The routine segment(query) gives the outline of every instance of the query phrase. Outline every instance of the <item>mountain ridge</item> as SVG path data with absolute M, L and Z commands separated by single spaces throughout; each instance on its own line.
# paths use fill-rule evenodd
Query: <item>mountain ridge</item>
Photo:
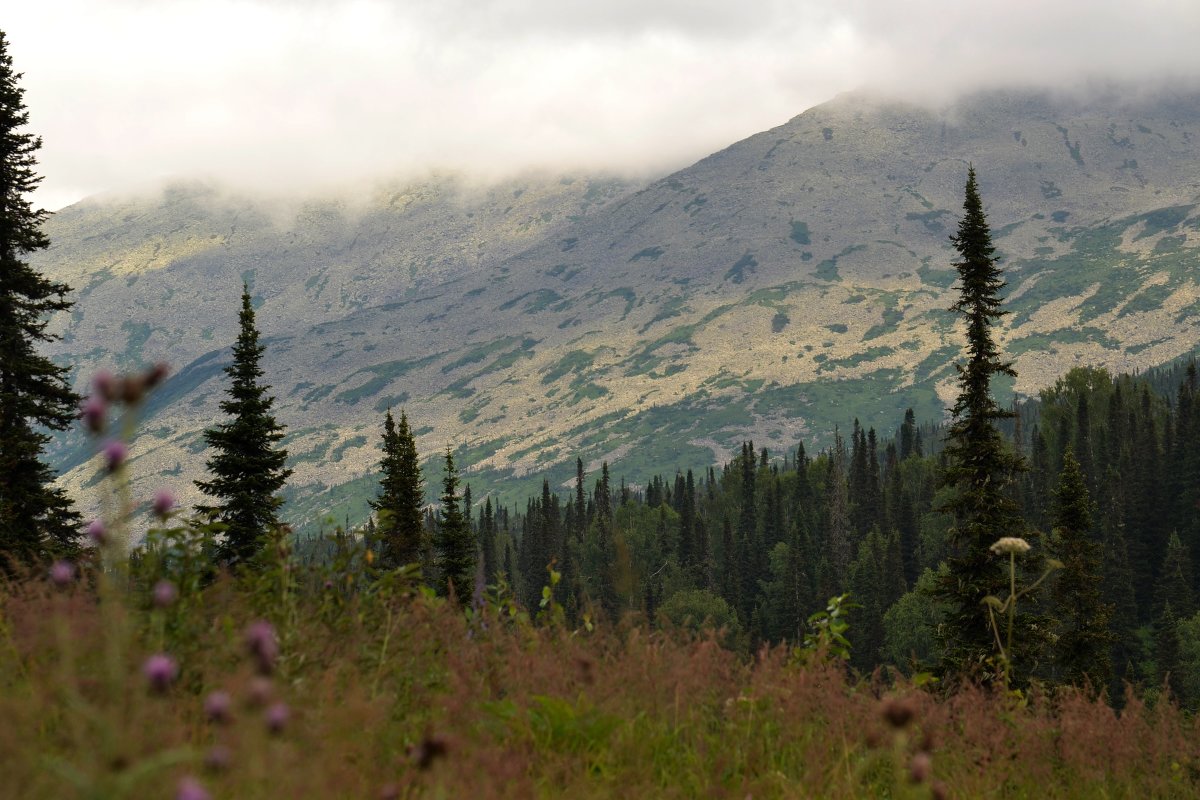
M 1184 93 L 1063 101 L 1048 93 L 994 92 L 970 96 L 940 111 L 846 94 L 643 186 L 596 176 L 492 188 L 478 224 L 453 211 L 445 233 L 429 225 L 453 208 L 436 189 L 394 194 L 418 199 L 391 217 L 369 202 L 357 230 L 377 247 L 371 252 L 321 203 L 287 229 L 216 264 L 187 250 L 217 225 L 177 196 L 197 230 L 181 244 L 152 226 L 127 230 L 123 250 L 94 242 L 117 215 L 93 208 L 54 218 L 49 231 L 55 246 L 38 264 L 58 279 L 73 267 L 90 278 L 73 317 L 58 321 L 67 337 L 54 354 L 92 369 L 163 357 L 181 366 L 145 427 L 168 432 L 139 442 L 148 472 L 198 474 L 197 432 L 213 415 L 220 388 L 221 335 L 233 330 L 234 303 L 199 302 L 181 314 L 176 295 L 198 296 L 202 279 L 247 277 L 258 296 L 270 367 L 297 472 L 292 497 L 301 515 L 333 507 L 363 513 L 382 408 L 405 403 L 427 454 L 451 442 L 482 481 L 514 486 L 543 471 L 564 481 L 576 454 L 642 481 L 649 471 L 717 462 L 743 437 L 774 448 L 821 440 L 836 422 L 893 427 L 907 405 L 926 418 L 941 417 L 950 397 L 958 340 L 947 308 L 953 275 L 948 237 L 956 223 L 967 162 L 974 162 L 1009 282 L 1010 321 L 1003 344 L 1017 360 L 1020 392 L 1030 393 L 1078 362 L 1124 369 L 1160 364 L 1194 348 L 1199 321 L 1192 269 L 1200 239 L 1200 171 L 1186 159 L 1200 130 L 1200 95 Z M 215 214 L 223 226 L 247 216 L 253 230 L 270 230 L 260 209 Z M 63 461 L 68 486 L 81 487 L 94 467 Z M 220 314 L 230 317 L 205 337 L 181 331 Z M 384 223 L 402 220 L 420 235 L 400 243 Z M 161 299 L 139 302 L 139 281 L 152 278 Z M 530 192 L 518 223 L 505 222 L 512 204 Z M 300 271 L 279 264 L 305 253 Z

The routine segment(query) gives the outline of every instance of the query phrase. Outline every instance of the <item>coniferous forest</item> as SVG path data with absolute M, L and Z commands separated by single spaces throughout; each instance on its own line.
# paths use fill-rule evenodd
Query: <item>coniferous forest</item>
M 142 499 L 129 490 L 139 413 L 170 373 L 166 365 L 94 377 L 85 400 L 68 389 L 68 368 L 37 354 L 51 315 L 70 310 L 70 290 L 31 269 L 27 255 L 47 246 L 38 212 L 23 198 L 37 185 L 37 149 L 2 33 L 0 37 L 0 543 L 5 575 L 0 610 L 0 772 L 12 797 L 531 797 L 535 796 L 758 797 L 1194 796 L 1200 784 L 1200 378 L 1190 358 L 1132 376 L 1079 366 L 1031 398 L 999 398 L 996 381 L 1016 374 L 1002 347 L 1006 285 L 974 167 L 966 172 L 961 217 L 950 239 L 959 332 L 955 402 L 942 419 L 919 419 L 911 409 L 885 431 L 847 419 L 822 448 L 772 451 L 745 440 L 731 459 L 634 482 L 579 457 L 571 485 L 550 485 L 518 506 L 502 505 L 448 446 L 424 472 L 407 409 L 389 407 L 378 421 L 378 487 L 369 520 L 302 538 L 280 521 L 289 460 L 263 365 L 272 355 L 244 285 L 221 413 L 205 433 L 206 474 L 191 477 L 205 500 L 185 509 L 168 489 Z M 77 424 L 95 446 L 97 511 L 84 518 L 41 459 L 51 433 Z

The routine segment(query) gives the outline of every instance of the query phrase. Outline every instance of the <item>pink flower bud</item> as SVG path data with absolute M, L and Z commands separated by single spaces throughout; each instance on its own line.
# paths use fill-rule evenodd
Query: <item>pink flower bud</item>
M 118 469 L 124 462 L 127 456 L 128 451 L 124 443 L 119 440 L 112 440 L 104 448 L 103 454 L 108 471 L 112 472 Z
M 86 529 L 87 537 L 97 546 L 104 546 L 109 540 L 108 532 L 103 522 L 99 519 L 93 519 L 88 525 Z
M 156 516 L 165 520 L 175 505 L 176 500 L 173 494 L 170 490 L 164 488 L 157 491 L 154 498 L 153 505 L 153 510 Z
M 152 593 L 152 597 L 154 605 L 159 608 L 164 608 L 168 607 L 174 603 L 178 597 L 178 591 L 175 585 L 171 581 L 165 580 L 160 580 L 155 585 Z
M 113 374 L 107 370 L 100 370 L 93 376 L 92 385 L 95 392 L 106 401 L 110 402 L 116 399 L 117 395 L 117 380 Z
M 144 662 L 142 669 L 143 674 L 152 689 L 157 692 L 165 692 L 178 676 L 178 666 L 175 660 L 168 655 L 159 653 L 151 656 Z
M 178 783 L 175 798 L 178 800 L 210 800 L 210 796 L 201 783 L 193 777 L 189 776 L 182 777 Z
M 220 744 L 216 744 L 210 749 L 206 755 L 204 763 L 206 768 L 211 772 L 217 773 L 222 772 L 228 769 L 232 760 L 232 752 L 227 746 Z
M 206 697 L 204 704 L 204 710 L 207 717 L 212 723 L 225 724 L 231 721 L 231 715 L 232 699 L 227 692 L 218 690 L 211 693 Z
M 75 578 L 75 567 L 71 562 L 64 560 L 60 560 L 53 563 L 50 569 L 50 579 L 57 587 L 64 588 L 73 582 Z
M 266 675 L 272 672 L 278 655 L 279 649 L 275 631 L 272 625 L 264 620 L 259 620 L 249 625 L 246 631 L 245 638 L 248 651 L 255 660 L 261 674 Z
M 106 426 L 107 405 L 104 399 L 93 394 L 85 400 L 82 406 L 81 417 L 88 430 L 94 434 L 102 433 Z
M 290 719 L 291 713 L 289 708 L 284 702 L 278 702 L 271 705 L 265 712 L 264 718 L 268 731 L 274 734 L 278 734 L 282 732 Z

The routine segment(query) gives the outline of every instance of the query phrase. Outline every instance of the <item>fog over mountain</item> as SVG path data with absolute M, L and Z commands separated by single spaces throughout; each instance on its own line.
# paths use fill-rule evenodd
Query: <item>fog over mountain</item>
M 1190 0 L 1067 2 L 828 2 L 691 0 L 588 2 L 461 0 L 438 2 L 231 0 L 62 0 L 8 8 L 5 21 L 36 131 L 44 136 L 42 203 L 54 209 L 94 193 L 173 179 L 212 178 L 244 189 L 298 191 L 446 168 L 500 180 L 532 168 L 617 172 L 630 176 L 662 175 L 847 90 L 873 87 L 893 97 L 942 105 L 966 89 L 1002 86 L 1073 86 L 1116 79 L 1194 81 L 1200 74 L 1200 12 Z
M 938 111 L 865 93 L 847 93 L 657 180 L 639 182 L 590 173 L 532 173 L 484 188 L 449 173 L 387 184 L 352 199 L 313 194 L 305 202 L 267 200 L 209 183 L 179 183 L 158 194 L 83 202 L 54 216 L 46 228 L 54 244 L 37 265 L 77 287 L 75 311 L 57 321 L 64 336 L 54 354 L 77 367 L 80 382 L 94 370 L 168 359 L 178 370 L 157 395 L 134 449 L 140 481 L 180 481 L 184 491 L 202 467 L 201 429 L 215 419 L 242 281 L 250 283 L 268 347 L 267 378 L 277 394 L 294 466 L 289 514 L 305 522 L 329 508 L 359 518 L 374 487 L 379 417 L 388 406 L 406 407 L 424 455 L 454 447 L 474 483 L 514 497 L 543 475 L 566 481 L 576 456 L 640 482 L 656 471 L 720 463 L 745 437 L 776 451 L 802 440 L 819 448 L 837 424 L 893 429 L 908 405 L 924 420 L 940 419 L 953 397 L 953 362 L 961 357 L 961 339 L 952 317 L 952 251 L 947 238 L 960 216 L 966 166 L 974 162 L 1009 282 L 1003 345 L 1020 372 L 1015 390 L 1032 394 L 1078 364 L 1128 370 L 1157 365 L 1192 351 L 1200 337 L 1195 270 L 1200 227 L 1200 169 L 1192 155 L 1200 133 L 1200 94 L 1161 87 L 1141 93 L 1106 89 L 1080 94 L 1023 90 L 972 93 Z M 68 441 L 54 456 L 69 485 L 82 491 L 96 474 L 87 449 Z

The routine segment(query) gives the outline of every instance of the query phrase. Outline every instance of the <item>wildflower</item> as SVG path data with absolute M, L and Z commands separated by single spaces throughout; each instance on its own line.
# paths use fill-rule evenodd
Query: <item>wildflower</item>
M 178 666 L 175 660 L 168 655 L 160 653 L 150 656 L 144 663 L 142 668 L 143 674 L 153 690 L 159 692 L 165 692 L 178 676 Z
M 423 770 L 428 769 L 437 758 L 444 757 L 448 751 L 447 741 L 438 737 L 427 735 L 419 744 L 412 748 L 411 753 L 418 767 Z
M 909 766 L 910 778 L 913 783 L 922 783 L 929 779 L 932 766 L 931 759 L 928 753 L 920 752 L 913 756 Z
M 940 781 L 935 781 L 931 786 L 931 794 L 932 800 L 947 800 L 949 793 L 946 784 Z
M 226 691 L 217 690 L 212 692 L 205 698 L 204 707 L 205 714 L 209 721 L 220 724 L 227 724 L 231 719 L 231 713 L 232 699 Z
M 119 383 L 121 398 L 127 405 L 135 405 L 141 401 L 144 395 L 146 386 L 144 377 L 139 375 L 129 375 L 121 379 Z
M 94 434 L 102 433 L 106 425 L 106 419 L 107 405 L 103 398 L 93 395 L 84 401 L 81 412 L 81 416 L 86 427 Z
M 165 520 L 176 503 L 176 499 L 171 491 L 165 488 L 157 491 L 153 501 L 153 513 L 161 519 Z
M 160 580 L 155 585 L 153 591 L 153 601 L 155 606 L 159 608 L 165 608 L 173 604 L 178 597 L 178 591 L 175 585 L 171 581 L 165 580 Z
M 228 768 L 232 760 L 232 752 L 227 746 L 220 744 L 215 744 L 208 752 L 205 757 L 204 764 L 206 768 L 211 772 L 223 772 Z
M 75 575 L 75 567 L 70 561 L 60 560 L 53 563 L 50 569 L 50 577 L 52 582 L 57 586 L 61 588 L 66 586 L 73 582 Z
M 260 673 L 265 675 L 272 673 L 279 650 L 275 630 L 271 624 L 264 620 L 259 620 L 248 626 L 245 636 L 247 648 L 257 664 Z
M 108 532 L 103 522 L 99 519 L 93 519 L 87 526 L 86 532 L 90 540 L 97 546 L 104 546 L 109 540 Z
M 96 394 L 104 400 L 110 402 L 116 399 L 117 391 L 117 380 L 113 374 L 107 370 L 100 370 L 93 376 L 92 385 Z
M 210 796 L 201 783 L 193 777 L 189 776 L 182 777 L 177 785 L 176 800 L 209 800 Z
M 280 734 L 286 726 L 291 716 L 290 708 L 284 702 L 276 702 L 269 707 L 264 714 L 264 718 L 268 731 L 274 734 Z
M 989 548 L 994 554 L 1001 555 L 1008 554 L 1013 555 L 1026 553 L 1031 549 L 1031 545 L 1024 539 L 1019 537 L 1003 537 L 998 540 Z
M 379 793 L 379 800 L 399 800 L 400 794 L 400 789 L 395 783 L 390 783 L 383 786 Z
M 263 677 L 256 677 L 251 682 L 247 693 L 246 700 L 247 705 L 254 707 L 264 706 L 271 698 L 273 694 L 273 686 L 269 678 Z
M 911 721 L 915 715 L 915 708 L 913 702 L 907 698 L 901 699 L 892 697 L 886 700 L 883 704 L 881 712 L 884 717 L 891 726 L 898 729 L 906 727 Z
M 163 381 L 169 373 L 170 369 L 168 363 L 160 361 L 153 365 L 146 373 L 143 379 L 147 389 L 152 389 Z
M 121 466 L 127 456 L 127 449 L 121 441 L 117 440 L 112 440 L 105 447 L 103 453 L 106 465 L 109 472 L 113 472 Z

